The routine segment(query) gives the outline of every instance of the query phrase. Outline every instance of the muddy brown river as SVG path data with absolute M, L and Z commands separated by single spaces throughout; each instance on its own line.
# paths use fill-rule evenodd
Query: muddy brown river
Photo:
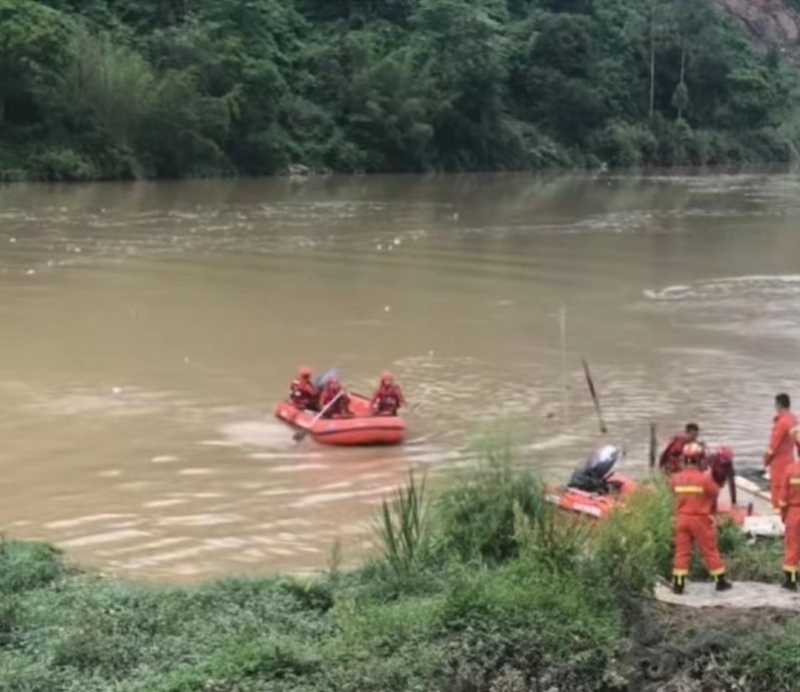
M 707 442 L 732 444 L 743 464 L 759 456 L 770 428 L 772 396 L 783 388 L 800 398 L 800 180 L 788 175 L 531 178 L 524 176 L 405 177 L 61 186 L 0 187 L 0 529 L 7 537 L 46 540 L 63 548 L 77 562 L 134 579 L 185 582 L 223 576 L 324 568 L 338 540 L 346 559 L 357 559 L 370 545 L 369 521 L 379 503 L 414 467 L 443 482 L 463 463 L 462 451 L 489 420 L 510 421 L 524 445 L 525 462 L 558 480 L 601 440 L 580 365 L 581 355 L 590 362 L 611 435 L 628 447 L 627 471 L 645 473 L 648 424 L 656 420 L 664 434 L 691 418 L 701 423 Z M 409 442 L 400 448 L 347 450 L 296 443 L 272 413 L 299 364 L 338 368 L 352 390 L 369 391 L 381 369 L 391 368 L 417 408 L 409 415 Z

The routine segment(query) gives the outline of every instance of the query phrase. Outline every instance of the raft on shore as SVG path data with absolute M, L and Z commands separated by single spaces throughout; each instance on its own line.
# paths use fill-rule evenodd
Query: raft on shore
M 318 412 L 298 409 L 291 401 L 286 400 L 279 402 L 275 413 L 276 417 L 295 429 L 304 430 L 317 442 L 321 444 L 340 446 L 362 446 L 395 445 L 403 442 L 406 434 L 406 421 L 399 416 L 378 416 L 372 415 L 370 400 L 366 397 L 357 394 L 349 393 L 350 407 L 354 417 L 346 418 L 317 418 Z
M 566 486 L 550 486 L 546 499 L 560 509 L 570 513 L 598 520 L 605 519 L 616 509 L 624 504 L 626 497 L 635 491 L 640 484 L 623 474 L 613 474 L 608 480 L 608 492 L 592 492 Z M 753 480 L 737 475 L 735 479 L 738 493 L 744 501 L 733 505 L 729 503 L 718 503 L 718 515 L 730 517 L 743 532 L 753 536 L 768 537 L 783 537 L 784 529 L 781 519 L 772 513 L 769 492 L 763 489 Z

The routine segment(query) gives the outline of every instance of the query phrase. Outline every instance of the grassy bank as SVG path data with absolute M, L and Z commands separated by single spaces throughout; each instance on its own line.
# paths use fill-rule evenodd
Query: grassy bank
M 135 692 L 390 691 L 507 692 L 544 691 L 725 689 L 772 692 L 791 688 L 800 662 L 800 628 L 783 615 L 684 612 L 658 605 L 650 597 L 656 578 L 669 572 L 671 553 L 670 497 L 660 488 L 634 500 L 630 511 L 603 525 L 588 527 L 553 513 L 535 476 L 515 470 L 511 448 L 496 446 L 488 450 L 483 464 L 438 497 L 427 497 L 423 482 L 413 477 L 375 521 L 380 552 L 369 564 L 348 573 L 333 569 L 311 582 L 287 579 L 231 580 L 191 589 L 157 590 L 71 570 L 51 547 L 8 542 L 0 547 L 0 687 L 4 692 L 117 691 Z M 723 529 L 723 545 L 734 577 L 778 579 L 781 561 L 780 551 L 749 546 L 730 527 Z

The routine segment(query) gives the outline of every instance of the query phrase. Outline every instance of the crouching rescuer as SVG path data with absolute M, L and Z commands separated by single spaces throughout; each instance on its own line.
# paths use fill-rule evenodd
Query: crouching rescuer
M 725 575 L 725 566 L 719 552 L 715 517 L 719 488 L 712 478 L 701 470 L 703 450 L 699 444 L 691 443 L 684 448 L 684 470 L 672 476 L 670 483 L 676 502 L 676 523 L 674 569 L 673 574 L 673 591 L 677 594 L 683 593 L 691 562 L 693 546 L 697 545 L 706 568 L 715 580 L 717 591 L 725 591 L 732 587 Z

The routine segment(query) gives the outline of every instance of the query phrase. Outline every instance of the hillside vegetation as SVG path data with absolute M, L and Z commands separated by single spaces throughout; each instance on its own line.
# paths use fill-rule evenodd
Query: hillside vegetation
M 544 501 L 544 489 L 533 475 L 518 470 L 511 446 L 487 444 L 480 469 L 457 480 L 443 495 L 429 499 L 420 480 L 414 478 L 385 506 L 375 529 L 380 553 L 367 565 L 348 573 L 333 566 L 321 577 L 304 581 L 281 578 L 225 581 L 191 589 L 152 589 L 69 569 L 55 551 L 41 544 L 0 544 L 0 689 L 6 692 L 544 692 L 670 691 L 774 692 L 795 689 L 800 655 L 800 630 L 795 613 L 668 608 L 652 601 L 655 579 L 669 574 L 672 551 L 671 497 L 658 485 L 631 499 L 629 510 L 600 525 L 588 526 L 558 513 Z M 749 546 L 734 527 L 724 526 L 720 540 L 732 578 L 779 579 L 781 572 L 781 545 Z
M 798 75 L 773 52 L 759 54 L 709 0 L 45 0 L 0 0 L 0 178 L 77 179 L 275 174 L 293 164 L 340 171 L 433 171 L 521 169 L 555 166 L 619 166 L 789 161 L 800 143 Z

